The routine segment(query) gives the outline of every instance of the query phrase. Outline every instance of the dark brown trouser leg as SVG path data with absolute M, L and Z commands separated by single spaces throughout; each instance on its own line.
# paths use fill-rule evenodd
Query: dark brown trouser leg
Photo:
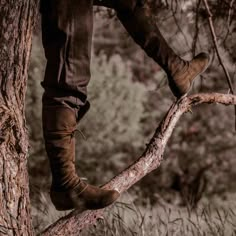
M 90 64 L 91 44 L 93 20 L 92 4 L 92 0 L 41 0 L 42 32 L 42 39 L 47 63 L 44 80 L 43 80 L 42 85 L 45 90 L 45 97 L 49 97 L 62 102 L 67 102 L 76 106 L 85 104 L 87 92 L 87 86 L 90 79 Z
M 140 0 L 119 0 L 114 3 L 118 18 L 137 44 L 139 44 L 143 50 L 161 66 L 165 70 L 168 75 L 172 75 L 176 73 L 176 71 L 181 69 L 185 64 L 183 60 L 177 55 L 167 43 L 162 35 L 152 14 L 148 6 L 144 2 L 146 1 Z
M 149 56 L 155 60 L 165 71 L 167 74 L 170 88 L 173 94 L 178 98 L 186 94 L 190 91 L 193 80 L 200 74 L 203 73 L 209 64 L 209 55 L 205 53 L 201 53 L 196 56 L 190 61 L 186 61 L 177 56 L 173 50 L 169 46 L 163 37 L 161 33 L 158 28 L 153 16 L 144 0 L 117 0 L 113 1 L 118 17 L 135 42 L 139 44 Z

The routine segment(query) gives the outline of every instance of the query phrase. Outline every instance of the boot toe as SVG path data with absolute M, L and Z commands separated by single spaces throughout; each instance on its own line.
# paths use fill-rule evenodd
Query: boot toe
M 173 94 L 175 95 L 175 97 L 179 98 L 187 94 L 191 89 L 194 80 L 207 69 L 210 63 L 210 58 L 209 54 L 203 52 L 201 53 L 200 53 L 191 60 L 193 61 L 187 62 L 187 70 L 186 68 L 179 72 L 174 77 L 169 79 L 169 85 Z
M 114 190 L 105 190 L 101 189 L 101 193 L 96 196 L 90 199 L 86 199 L 86 207 L 87 209 L 91 209 L 95 210 L 96 209 L 101 209 L 106 207 L 110 205 L 116 201 L 120 195 L 119 192 L 118 192 Z
M 114 190 L 108 190 L 107 194 L 105 195 L 104 195 L 103 199 L 102 203 L 103 202 L 104 207 L 105 207 L 113 203 L 119 198 L 120 194 L 118 191 Z

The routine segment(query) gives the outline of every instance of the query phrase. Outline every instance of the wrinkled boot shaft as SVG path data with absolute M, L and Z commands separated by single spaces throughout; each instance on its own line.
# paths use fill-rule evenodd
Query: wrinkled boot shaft
M 52 188 L 59 191 L 65 190 L 69 188 L 74 187 L 78 182 L 78 178 L 76 174 L 75 167 L 75 139 L 74 134 L 76 127 L 76 113 L 73 109 L 61 104 L 51 103 L 46 104 L 44 101 L 42 114 L 43 130 L 46 151 L 49 158 L 52 174 Z

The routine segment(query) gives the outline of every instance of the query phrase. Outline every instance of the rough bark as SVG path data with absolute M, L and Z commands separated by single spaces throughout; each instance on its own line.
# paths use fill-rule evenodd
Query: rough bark
M 33 235 L 30 211 L 27 167 L 28 147 L 28 140 L 24 112 L 27 75 L 31 43 L 31 39 L 33 26 L 33 21 L 36 17 L 36 13 L 37 5 L 35 0 L 0 0 L 0 235 L 25 235 Z
M 141 157 L 134 163 L 106 184 L 105 187 L 118 190 L 121 193 L 125 191 L 150 172 L 159 167 L 161 163 L 166 145 L 178 121 L 183 114 L 191 109 L 191 107 L 204 103 L 220 103 L 226 105 L 236 105 L 236 96 L 232 95 L 227 95 L 216 93 L 211 94 L 197 94 L 189 97 L 185 97 L 177 101 L 172 105 L 167 114 L 156 130 L 155 133 Z M 42 234 L 43 236 L 58 235 L 68 235 L 72 236 L 79 235 L 80 231 L 88 225 L 95 224 L 97 219 L 102 218 L 103 210 L 97 210 L 95 211 L 86 211 L 81 213 L 74 211 L 67 216 L 62 218 L 45 230 Z

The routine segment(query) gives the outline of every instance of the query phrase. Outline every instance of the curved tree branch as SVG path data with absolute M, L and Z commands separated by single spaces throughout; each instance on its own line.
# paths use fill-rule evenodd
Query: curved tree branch
M 204 103 L 220 103 L 226 105 L 236 105 L 236 96 L 227 94 L 213 93 L 209 94 L 205 93 L 206 94 L 198 94 L 187 97 L 184 97 L 177 101 L 172 105 L 164 118 L 156 130 L 146 149 L 139 159 L 107 183 L 103 188 L 115 189 L 121 193 L 125 191 L 150 172 L 159 167 L 161 163 L 166 145 L 180 117 L 192 107 Z M 45 230 L 41 235 L 45 236 L 54 235 L 78 235 L 80 231 L 88 225 L 95 224 L 97 219 L 102 218 L 103 210 L 92 211 L 88 210 L 81 213 L 75 210 L 67 216 L 60 219 Z

